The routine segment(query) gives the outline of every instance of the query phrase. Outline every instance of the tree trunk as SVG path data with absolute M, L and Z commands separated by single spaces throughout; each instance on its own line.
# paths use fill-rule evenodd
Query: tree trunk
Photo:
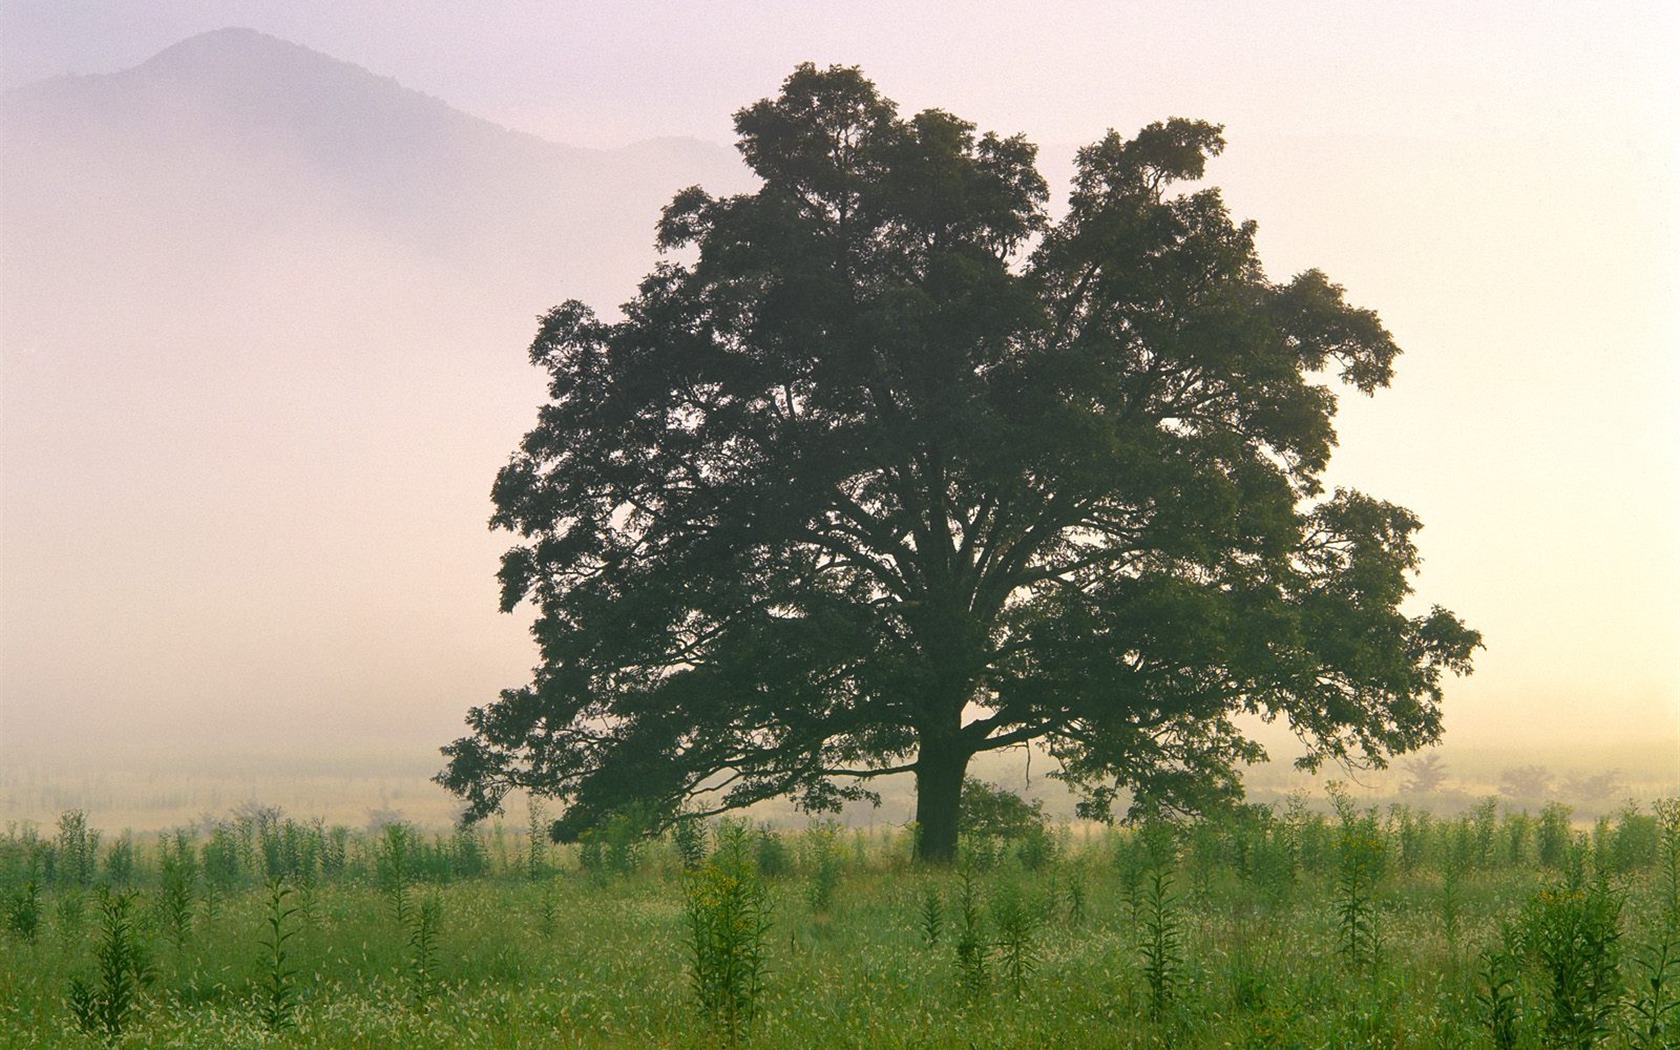
M 916 819 L 918 827 L 916 858 L 927 863 L 949 866 L 956 858 L 961 789 L 969 756 L 959 750 L 954 739 L 930 739 L 924 736 L 915 769 L 917 788 Z

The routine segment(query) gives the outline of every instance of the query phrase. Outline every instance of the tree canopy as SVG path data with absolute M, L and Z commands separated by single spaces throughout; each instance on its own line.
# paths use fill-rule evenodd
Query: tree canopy
M 1219 126 L 1177 118 L 1081 148 L 1066 214 L 1052 222 L 1033 144 L 987 133 L 939 109 L 904 117 L 857 69 L 800 66 L 772 98 L 738 112 L 739 150 L 763 184 L 753 193 L 716 199 L 697 187 L 679 192 L 657 224 L 664 260 L 613 322 L 572 300 L 543 317 L 530 357 L 549 373 L 549 402 L 493 486 L 494 526 L 518 534 L 500 569 L 504 611 L 532 601 L 541 662 L 531 683 L 472 711 L 439 779 L 482 817 L 518 788 L 566 801 L 557 834 L 579 832 L 629 804 L 716 811 L 784 795 L 817 810 L 866 795 L 875 776 L 914 773 L 922 856 L 944 860 L 955 850 L 960 787 L 973 754 L 1035 741 L 1053 755 L 1088 816 L 1103 817 L 1124 788 L 1136 809 L 1198 808 L 1240 793 L 1239 767 L 1263 755 L 1238 724 L 1245 713 L 1286 721 L 1304 744 L 1303 767 L 1331 760 L 1374 764 L 1439 739 L 1442 674 L 1467 673 L 1480 637 L 1445 609 L 1407 614 L 1418 520 L 1406 509 L 1320 481 L 1335 441 L 1336 381 L 1367 395 L 1389 383 L 1398 349 L 1381 322 L 1315 269 L 1274 283 L 1256 257 L 1254 223 L 1232 221 L 1217 189 L 1191 187 L 1224 144 Z

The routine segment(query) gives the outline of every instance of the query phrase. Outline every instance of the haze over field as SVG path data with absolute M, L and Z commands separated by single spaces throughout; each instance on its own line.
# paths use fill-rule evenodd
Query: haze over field
M 535 657 L 521 617 L 497 615 L 495 571 L 507 538 L 485 531 L 491 477 L 533 421 L 543 384 L 524 356 L 537 313 L 568 297 L 610 312 L 655 263 L 651 227 L 672 192 L 696 182 L 719 194 L 751 185 L 730 144 L 729 113 L 773 91 L 797 61 L 856 63 L 907 110 L 937 105 L 1000 133 L 1027 132 L 1053 180 L 1065 179 L 1077 144 L 1176 114 L 1224 122 L 1230 146 L 1210 171 L 1236 215 L 1259 220 L 1261 254 L 1275 278 L 1317 265 L 1383 318 L 1404 349 L 1394 386 L 1369 400 L 1344 391 L 1332 480 L 1411 507 L 1425 523 L 1418 604 L 1443 603 L 1486 635 L 1475 676 L 1447 688 L 1449 746 L 1634 742 L 1680 766 L 1680 94 L 1675 14 L 1663 4 L 1595 5 L 1589 12 L 1513 5 L 1275 5 L 1223 20 L 1112 5 L 1057 5 L 1029 19 L 939 3 L 906 18 L 884 5 L 706 5 L 703 14 L 659 6 L 383 5 L 182 2 L 0 5 L 0 718 L 0 767 L 75 749 L 88 770 L 139 744 L 189 767 L 217 749 L 423 755 L 457 735 L 465 709 L 525 680 Z

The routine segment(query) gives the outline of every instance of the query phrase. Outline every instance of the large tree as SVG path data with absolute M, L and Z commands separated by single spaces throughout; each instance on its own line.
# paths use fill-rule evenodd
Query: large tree
M 1240 791 L 1238 767 L 1262 756 L 1237 723 L 1244 713 L 1285 719 L 1306 746 L 1299 763 L 1372 762 L 1437 740 L 1443 672 L 1467 673 L 1479 636 L 1442 608 L 1417 617 L 1401 611 L 1417 561 L 1411 512 L 1348 490 L 1325 494 L 1320 480 L 1333 444 L 1334 380 L 1367 394 L 1388 383 L 1398 350 L 1380 322 L 1315 270 L 1275 284 L 1257 261 L 1253 223 L 1233 223 L 1216 189 L 1181 190 L 1223 146 L 1220 127 L 1176 119 L 1082 148 L 1066 215 L 1050 222 L 1034 147 L 932 109 L 904 119 L 856 69 L 799 67 L 778 95 L 736 114 L 741 153 L 763 184 L 755 193 L 718 199 L 695 187 L 678 193 L 657 227 L 666 258 L 612 323 L 569 301 L 544 317 L 530 354 L 550 374 L 550 402 L 494 485 L 495 525 L 520 535 L 500 569 L 504 610 L 532 601 L 541 660 L 533 682 L 472 711 L 439 779 L 485 816 L 515 787 L 564 799 L 563 837 L 633 803 L 666 817 L 683 805 L 713 812 L 784 794 L 817 809 L 867 794 L 872 777 L 913 772 L 923 858 L 953 855 L 963 774 L 974 754 L 1035 741 L 1052 752 L 1088 815 L 1104 816 L 1121 788 L 1141 807 L 1197 808 Z

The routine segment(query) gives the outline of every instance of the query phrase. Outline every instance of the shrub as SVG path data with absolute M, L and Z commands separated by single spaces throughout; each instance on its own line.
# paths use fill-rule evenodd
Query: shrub
M 1502 945 L 1490 948 L 1484 955 L 1478 978 L 1480 984 L 1476 996 L 1482 1019 L 1495 1050 L 1515 1050 L 1519 1045 L 1518 1021 L 1522 1013 L 1518 985 L 1519 966 L 1510 949 L 1517 936 L 1508 925 L 1503 932 Z
M 453 832 L 450 851 L 451 877 L 467 879 L 481 877 L 490 871 L 490 857 L 482 835 L 474 829 L 464 825 L 458 825 Z
M 1470 815 L 1470 819 L 1475 847 L 1475 863 L 1480 869 L 1491 869 L 1497 856 L 1498 796 L 1487 796 L 1478 803 Z
M 380 885 L 391 905 L 394 917 L 399 924 L 406 926 L 409 920 L 413 862 L 411 856 L 415 834 L 409 826 L 400 822 L 384 824 L 379 838 L 376 865 Z
M 86 914 L 86 897 L 78 888 L 71 888 L 58 891 L 54 908 L 56 925 L 61 939 L 67 946 L 80 938 Z
M 1541 813 L 1537 837 L 1538 860 L 1546 868 L 1560 868 L 1566 860 L 1573 838 L 1570 820 L 1571 810 L 1563 804 L 1554 802 L 1545 806 Z
M 60 815 L 55 853 L 59 877 L 74 885 L 86 888 L 93 884 L 97 871 L 97 853 L 101 833 L 88 827 L 85 813 L 80 810 L 71 810 Z
M 827 914 L 832 907 L 834 893 L 838 884 L 841 852 L 839 843 L 840 825 L 830 820 L 813 822 L 806 831 L 805 840 L 809 875 L 808 898 L 812 911 L 817 914 Z
M 155 972 L 135 907 L 136 895 L 133 891 L 114 892 L 102 887 L 99 891 L 100 921 L 100 941 L 96 951 L 96 970 L 91 980 L 82 976 L 71 977 L 68 1000 L 73 1017 L 81 1031 L 113 1042 L 121 1037 L 138 1007 L 141 994 L 152 979 Z
M 641 846 L 648 832 L 651 822 L 649 815 L 637 807 L 613 813 L 596 827 L 585 830 L 579 836 L 579 865 L 585 870 L 598 876 L 609 872 L 621 875 L 628 875 L 637 868 Z
M 943 900 L 937 885 L 930 881 L 924 885 L 918 917 L 918 928 L 924 944 L 930 947 L 937 945 L 943 931 L 944 923 L 944 909 Z
M 197 859 L 185 830 L 179 830 L 172 836 L 165 836 L 160 842 L 158 914 L 164 928 L 177 952 L 184 948 L 191 930 L 194 886 L 197 878 Z
M 1620 874 L 1628 874 L 1654 864 L 1659 854 L 1660 831 L 1659 820 L 1655 815 L 1642 813 L 1637 803 L 1629 802 L 1622 810 L 1613 832 L 1609 836 L 1607 854 L 1599 863 L 1608 870 Z
M 261 973 L 257 1009 L 259 1019 L 270 1031 L 281 1031 L 294 1025 L 296 1004 L 295 971 L 291 966 L 287 944 L 298 932 L 292 920 L 299 910 L 289 902 L 293 891 L 283 878 L 275 877 L 269 881 L 264 918 L 265 931 L 259 940 Z
M 438 963 L 438 931 L 442 914 L 441 899 L 434 893 L 426 895 L 414 912 L 408 939 L 409 954 L 407 968 L 411 999 L 418 1005 L 430 1000 L 435 986 Z
M 1619 991 L 1618 979 L 1620 922 L 1623 899 L 1602 876 L 1588 881 L 1579 856 L 1567 878 L 1536 891 L 1522 910 L 1517 931 L 1519 944 L 1543 981 L 1545 1031 L 1549 1045 L 1588 1048 L 1609 1030 Z
M 1639 1050 L 1670 1050 L 1680 1044 L 1680 996 L 1676 992 L 1676 984 L 1680 982 L 1680 958 L 1676 954 L 1677 947 L 1671 934 L 1664 934 L 1634 963 L 1639 974 L 1634 993 L 1628 1004 L 1628 1015 L 1625 1027 L 1628 1045 Z
M 1175 898 L 1172 892 L 1174 876 L 1171 866 L 1161 865 L 1152 868 L 1145 882 L 1139 948 L 1146 980 L 1149 986 L 1152 1011 L 1158 1016 L 1162 1015 L 1176 997 L 1183 971 L 1182 930 Z
M 528 798 L 528 828 L 526 842 L 526 877 L 533 882 L 541 879 L 547 872 L 549 863 L 547 833 L 548 818 L 540 800 L 534 795 Z
M 33 877 L 11 891 L 6 902 L 6 923 L 8 931 L 31 945 L 36 941 L 40 924 L 42 909 L 38 882 Z
M 767 824 L 759 827 L 755 839 L 757 872 L 762 876 L 768 878 L 779 877 L 788 873 L 791 866 L 788 850 L 780 835 Z
M 1022 867 L 1029 871 L 1038 871 L 1054 863 L 1061 854 L 1060 844 L 1049 828 L 1041 822 L 1028 826 L 1021 836 L 1016 852 Z
M 1018 886 L 1012 882 L 1006 882 L 994 892 L 990 906 L 992 924 L 996 932 L 997 966 L 1017 999 L 1023 995 L 1026 983 L 1038 966 L 1041 956 L 1037 941 L 1037 934 L 1043 918 L 1043 911 L 1028 904 Z
M 672 843 L 684 871 L 692 871 L 698 868 L 706 857 L 708 845 L 706 825 L 701 819 L 691 814 L 683 814 L 673 824 L 671 830 Z
M 732 1044 L 738 1042 L 752 1020 L 762 994 L 765 972 L 765 949 L 770 922 L 768 893 L 747 852 L 747 828 L 731 823 L 720 828 L 719 850 L 704 864 L 685 878 L 685 925 L 692 987 L 703 1014 Z
M 106 878 L 111 885 L 118 888 L 127 888 L 133 880 L 135 865 L 134 845 L 132 833 L 125 831 L 111 846 L 107 852 L 105 860 Z
M 962 788 L 959 833 L 976 838 L 1021 839 L 1036 831 L 1045 831 L 1046 823 L 1041 799 L 1029 802 L 1009 790 L 983 782 L 974 777 L 966 777 Z
M 1331 785 L 1331 797 L 1340 819 L 1336 841 L 1339 862 L 1335 893 L 1335 905 L 1338 919 L 1340 951 L 1355 970 L 1363 971 L 1375 966 L 1380 948 L 1380 931 L 1375 905 L 1375 888 L 1382 875 L 1386 853 L 1386 844 L 1374 810 L 1359 814 L 1348 797 L 1335 785 Z
M 985 993 L 990 984 L 990 968 L 989 947 L 984 934 L 984 926 L 976 881 L 972 870 L 966 867 L 961 871 L 956 914 L 958 925 L 954 949 L 960 985 L 971 998 L 977 998 Z

